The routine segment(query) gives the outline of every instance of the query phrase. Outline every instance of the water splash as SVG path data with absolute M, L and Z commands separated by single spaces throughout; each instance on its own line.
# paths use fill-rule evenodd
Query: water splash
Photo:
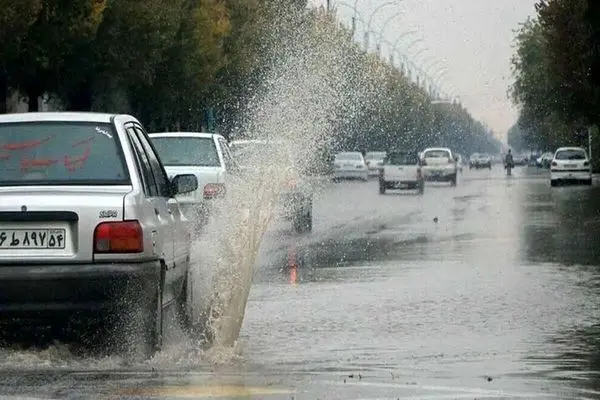
M 349 103 L 350 93 L 355 89 L 347 80 L 347 53 L 340 39 L 321 26 L 318 17 L 309 28 L 300 32 L 286 32 L 286 36 L 273 39 L 275 51 L 272 64 L 261 89 L 247 106 L 247 123 L 241 129 L 249 139 L 276 140 L 277 146 L 266 147 L 249 155 L 251 168 L 243 178 L 229 183 L 227 197 L 218 204 L 198 246 L 199 265 L 193 272 L 197 292 L 208 293 L 208 297 L 198 297 L 197 307 L 207 307 L 202 317 L 207 327 L 207 335 L 214 348 L 225 348 L 234 346 L 239 335 L 254 273 L 254 267 L 263 236 L 278 207 L 279 198 L 288 181 L 297 177 L 298 159 L 303 166 L 315 164 L 322 149 L 331 146 L 336 140 L 336 117 Z

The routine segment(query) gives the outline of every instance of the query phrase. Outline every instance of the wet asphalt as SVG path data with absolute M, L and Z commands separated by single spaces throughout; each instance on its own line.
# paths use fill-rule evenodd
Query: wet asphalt
M 67 347 L 59 344 L 36 350 L 0 349 L 0 394 L 22 398 L 133 398 L 306 399 L 428 399 L 579 398 L 600 399 L 600 222 L 600 186 L 550 188 L 546 173 L 535 168 L 517 168 L 512 177 L 506 177 L 500 167 L 490 170 L 464 171 L 456 188 L 445 184 L 427 184 L 423 197 L 406 191 L 379 195 L 376 181 L 325 183 L 314 200 L 314 232 L 302 235 L 291 234 L 285 221 L 276 221 L 264 238 L 256 279 L 248 303 L 237 356 L 219 364 L 205 360 L 175 339 L 152 363 L 138 364 L 117 358 L 90 359 L 73 355 Z

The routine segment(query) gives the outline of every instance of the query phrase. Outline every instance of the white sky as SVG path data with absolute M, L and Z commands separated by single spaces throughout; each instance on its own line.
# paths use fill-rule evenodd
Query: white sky
M 517 112 L 507 95 L 508 87 L 513 82 L 510 60 L 513 54 L 514 29 L 529 16 L 534 14 L 534 0 L 357 0 L 357 11 L 366 22 L 372 16 L 371 29 L 378 33 L 385 21 L 389 20 L 384 33 L 385 40 L 392 43 L 404 32 L 416 30 L 415 34 L 404 36 L 397 49 L 402 53 L 410 43 L 418 39 L 423 39 L 413 46 L 406 56 L 424 69 L 439 59 L 441 65 L 430 68 L 430 75 L 442 74 L 443 69 L 447 71 L 439 83 L 444 91 L 458 96 L 464 105 L 474 117 L 490 126 L 498 137 L 504 138 L 507 131 L 517 118 Z M 350 25 L 353 13 L 352 8 L 355 0 L 331 0 L 332 5 L 337 5 L 339 19 Z M 356 39 L 362 41 L 364 29 L 362 22 L 357 22 Z M 325 5 L 327 0 L 308 0 L 311 5 Z M 390 47 L 382 44 L 382 54 L 388 54 Z M 376 35 L 372 35 L 370 41 L 374 47 Z M 391 3 L 382 7 L 375 13 L 376 9 L 385 3 Z

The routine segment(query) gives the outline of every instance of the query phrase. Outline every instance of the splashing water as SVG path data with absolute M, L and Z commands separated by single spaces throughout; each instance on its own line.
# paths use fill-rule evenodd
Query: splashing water
M 148 361 L 148 365 L 161 368 L 188 367 L 203 361 L 226 363 L 236 359 L 236 344 L 242 325 L 257 259 L 263 236 L 280 205 L 280 196 L 290 179 L 297 179 L 297 162 L 306 167 L 318 161 L 319 150 L 332 146 L 338 139 L 338 114 L 352 115 L 354 110 L 379 88 L 375 82 L 376 71 L 364 71 L 357 73 L 352 64 L 356 61 L 349 57 L 351 42 L 337 30 L 334 24 L 324 23 L 318 17 L 307 24 L 303 15 L 295 26 L 284 28 L 280 25 L 265 40 L 270 53 L 270 68 L 263 77 L 263 83 L 245 107 L 245 121 L 240 128 L 248 139 L 271 139 L 281 144 L 280 148 L 269 146 L 250 154 L 247 163 L 253 166 L 243 177 L 234 177 L 228 184 L 226 197 L 215 203 L 211 218 L 193 247 L 196 264 L 192 267 L 193 295 L 197 321 L 205 325 L 210 348 L 203 351 L 197 344 L 206 339 L 192 331 L 191 338 L 179 338 L 177 345 L 169 347 Z M 115 368 L 132 366 L 129 359 L 117 356 L 95 359 L 77 357 L 67 346 L 57 344 L 43 350 L 14 351 L 10 349 L 0 349 L 1 366 L 5 368 L 64 368 L 110 370 Z
M 314 162 L 319 149 L 331 144 L 334 139 L 334 120 L 344 96 L 344 65 L 339 48 L 332 43 L 323 42 L 319 47 L 310 41 L 296 40 L 280 52 L 265 82 L 264 90 L 248 104 L 249 121 L 243 130 L 249 133 L 246 138 L 274 140 L 281 148 L 269 146 L 250 154 L 250 163 L 252 167 L 244 177 L 229 184 L 226 198 L 220 202 L 198 246 L 199 264 L 193 272 L 195 287 L 194 292 L 209 293 L 195 306 L 208 309 L 204 315 L 208 336 L 214 348 L 233 347 L 239 335 L 254 273 L 254 267 L 263 236 L 278 206 L 279 198 L 288 181 L 295 178 L 297 173 L 295 160 L 306 166 Z

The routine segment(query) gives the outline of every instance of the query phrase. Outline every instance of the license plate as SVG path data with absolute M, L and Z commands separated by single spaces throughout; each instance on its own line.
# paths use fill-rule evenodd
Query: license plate
M 66 240 L 65 229 L 0 229 L 0 250 L 9 249 L 65 249 L 65 244 Z
M 351 167 L 354 165 L 350 164 L 344 164 L 343 167 Z
M 399 171 L 402 171 L 403 169 L 403 167 L 397 167 L 398 172 Z

